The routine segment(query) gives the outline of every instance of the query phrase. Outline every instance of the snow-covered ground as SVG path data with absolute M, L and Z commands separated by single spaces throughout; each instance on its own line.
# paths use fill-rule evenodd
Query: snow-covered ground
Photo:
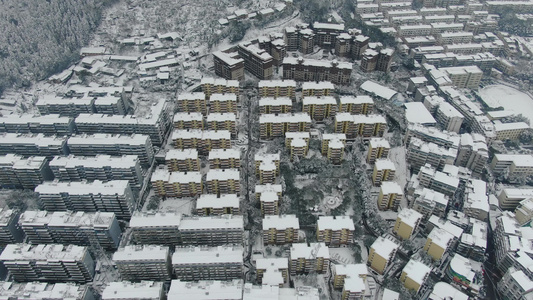
M 506 110 L 512 111 L 523 115 L 533 122 L 533 99 L 527 94 L 508 86 L 502 85 L 492 85 L 484 88 L 479 91 L 480 96 L 482 97 L 486 104 L 494 108 L 502 107 Z

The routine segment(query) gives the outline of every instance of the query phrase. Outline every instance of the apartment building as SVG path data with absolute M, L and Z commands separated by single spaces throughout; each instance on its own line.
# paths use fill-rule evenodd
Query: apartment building
M 344 112 L 356 115 L 362 114 L 365 115 L 371 114 L 373 111 L 374 103 L 373 99 L 369 96 L 365 95 L 361 95 L 357 96 L 341 96 L 339 100 L 339 112 Z
M 526 199 L 521 201 L 517 207 L 514 212 L 516 220 L 520 226 L 522 226 L 529 222 L 533 219 L 533 198 L 528 198 Z
M 204 115 L 207 113 L 207 95 L 202 92 L 196 92 L 192 93 L 182 93 L 178 95 L 177 99 L 177 103 L 178 111 L 183 112 L 198 112 Z
M 94 97 L 74 98 L 66 98 L 60 97 L 53 95 L 46 95 L 36 101 L 36 106 L 40 114 L 43 115 L 57 114 L 64 117 L 69 117 L 73 118 L 82 113 L 92 113 L 94 108 Z
M 331 118 L 334 116 L 337 111 L 337 102 L 335 98 L 331 96 L 324 96 L 320 97 L 312 96 L 307 96 L 302 99 L 302 112 L 309 114 L 312 119 L 319 122 L 324 121 L 324 119 Z
M 260 193 L 259 199 L 261 206 L 261 211 L 262 215 L 278 215 L 280 211 L 279 207 L 280 205 L 280 196 L 275 192 L 264 192 Z M 256 188 L 257 190 L 257 185 Z
M 26 134 L 31 133 L 36 134 L 41 133 L 48 136 L 52 135 L 63 136 L 69 136 L 76 133 L 76 126 L 73 119 L 68 117 L 62 117 L 57 114 L 39 116 L 27 114 L 21 115 L 8 115 L 0 117 L 0 132 L 11 133 Z
M 211 113 L 207 115 L 207 128 L 213 131 L 222 130 L 226 130 L 230 132 L 233 137 L 235 137 L 237 133 L 236 122 L 237 117 L 235 113 Z
M 459 67 L 454 67 L 440 68 L 439 70 L 445 73 L 449 77 L 455 87 L 459 88 L 464 88 L 477 89 L 481 80 L 483 76 L 483 71 L 479 67 L 475 66 L 457 66 Z
M 509 268 L 505 273 L 501 280 L 497 286 L 499 292 L 507 299 L 525 299 L 533 297 L 533 281 L 522 270 L 518 270 L 515 268 Z
M 218 216 L 184 217 L 183 217 L 179 226 L 180 233 L 183 245 L 204 245 L 215 246 L 229 244 L 242 244 L 244 235 L 244 223 L 242 215 L 220 215 Z
M 67 137 L 59 137 L 53 136 L 47 137 L 42 134 L 26 134 L 4 133 L 0 135 L 0 155 L 15 154 L 26 157 L 31 156 L 43 156 L 49 159 L 56 155 L 61 155 L 68 154 L 67 141 Z
M 225 300 L 242 300 L 243 294 L 243 285 L 242 280 L 236 279 L 228 281 L 214 280 L 203 280 L 191 282 L 192 281 L 182 281 L 178 279 L 171 281 L 170 288 L 166 296 L 168 300 L 189 299 L 205 299 L 205 297 L 224 297 Z
M 215 93 L 210 96 L 209 101 L 209 113 L 237 113 L 237 95 L 232 93 L 226 94 L 217 94 Z
M 408 240 L 417 229 L 419 224 L 422 219 L 422 215 L 416 211 L 409 208 L 405 208 L 401 211 L 400 211 L 397 217 L 395 225 L 392 231 L 403 240 Z
M 218 196 L 215 194 L 203 194 L 196 200 L 196 211 L 197 215 L 202 216 L 216 215 L 231 214 L 240 214 L 240 210 L 239 197 L 234 194 L 225 194 Z
M 244 71 L 245 61 L 235 52 L 231 53 L 227 53 L 222 51 L 218 51 L 213 53 L 213 58 L 215 70 L 216 75 L 228 80 L 244 80 Z
M 457 133 L 453 132 L 443 131 L 436 128 L 425 127 L 425 126 L 418 124 L 409 124 L 406 134 L 405 141 L 407 146 L 409 144 L 412 137 L 416 137 L 425 142 L 430 142 L 436 144 L 441 147 L 450 148 L 458 148 L 460 143 L 460 137 Z
M 68 140 L 68 147 L 70 154 L 81 156 L 94 156 L 98 154 L 105 154 L 113 156 L 132 155 L 136 155 L 138 156 L 143 167 L 149 166 L 152 162 L 154 158 L 154 151 L 150 137 L 146 135 L 135 134 L 129 135 L 96 134 L 92 135 L 83 134 L 70 137 Z M 63 155 L 59 153 L 55 155 Z
M 244 66 L 245 70 L 249 72 L 258 78 L 264 80 L 271 79 L 273 74 L 274 68 L 274 59 L 269 53 L 255 45 L 250 42 L 244 42 L 239 44 L 237 48 L 239 55 L 244 61 Z
M 391 147 L 389 143 L 386 139 L 382 138 L 371 138 L 369 141 L 368 151 L 367 158 L 367 163 L 372 164 L 374 164 L 377 159 L 386 158 L 388 158 L 388 154 Z
M 93 212 L 101 211 L 104 212 L 114 212 L 117 218 L 129 220 L 136 206 L 135 199 L 128 180 L 114 180 L 104 183 L 98 180 L 91 182 L 56 182 L 58 181 L 45 182 L 35 188 L 35 192 L 38 193 L 38 198 L 43 209 L 49 211 L 63 211 L 70 210 L 74 211 Z
M 122 281 L 120 282 L 109 282 L 102 292 L 101 297 L 102 300 L 121 300 L 136 299 L 141 297 L 145 300 L 159 300 L 165 298 L 164 286 L 163 282 L 146 281 L 136 282 L 134 283 L 126 281 Z
M 335 47 L 334 45 L 336 55 L 340 57 L 350 57 L 351 55 L 351 47 L 352 37 L 350 34 L 346 33 L 341 33 L 336 37 L 335 42 Z
M 170 251 L 168 246 L 145 245 L 130 245 L 119 249 L 113 254 L 112 259 L 116 266 L 123 280 L 134 281 L 148 280 L 159 281 L 165 281 L 170 280 L 172 275 L 170 255 Z
M 192 129 L 186 130 L 174 130 L 172 133 L 170 138 L 176 149 L 186 149 L 193 148 L 197 149 L 200 154 L 207 154 L 214 149 L 231 149 L 231 133 L 227 130 L 204 130 L 204 131 Z
M 329 268 L 330 258 L 328 247 L 323 243 L 293 243 L 290 249 L 290 264 L 289 269 L 292 276 L 299 274 L 306 274 L 311 272 L 315 272 L 321 274 L 326 273 Z
M 288 114 L 263 114 L 259 116 L 260 134 L 260 139 L 267 139 L 277 137 L 284 137 L 286 132 L 309 132 L 311 124 L 311 117 L 306 113 L 295 113 L 291 114 L 287 113 Z
M 267 98 L 272 98 L 276 99 L 281 97 L 286 98 L 295 99 L 296 81 L 292 80 L 261 80 L 258 84 L 259 93 L 260 97 Z
M 344 32 L 344 24 L 322 23 L 314 22 L 312 26 L 314 31 L 316 35 L 315 40 L 317 45 L 323 48 L 332 48 L 335 46 L 335 42 L 337 37 Z
M 27 159 L 15 154 L 7 154 L 4 156 L 0 156 L 0 187 L 10 189 L 14 188 L 33 189 L 38 185 L 47 180 L 52 180 L 54 176 L 50 169 L 48 160 L 44 157 L 36 156 L 32 156 Z
M 393 181 L 395 176 L 396 168 L 394 164 L 391 160 L 387 159 L 379 159 L 375 161 L 375 163 L 374 168 L 372 176 L 372 181 L 375 187 L 376 186 L 381 186 L 382 181 Z
M 240 174 L 239 169 L 212 169 L 207 172 L 206 182 L 207 188 L 208 193 L 215 194 L 239 194 L 240 190 Z
M 174 115 L 173 120 L 173 125 L 174 129 L 198 129 L 203 130 L 204 128 L 203 117 L 202 113 L 198 112 L 179 112 Z
M 369 42 L 370 38 L 366 36 L 359 34 L 354 37 L 352 43 L 351 48 L 351 52 L 352 58 L 356 60 L 360 60 L 362 56 L 362 55 L 366 50 L 368 47 Z
M 317 238 L 318 242 L 323 242 L 329 247 L 339 247 L 339 246 L 353 243 L 353 234 L 355 227 L 352 219 L 348 216 L 319 216 L 317 223 Z
M 391 209 L 397 211 L 398 207 L 403 196 L 403 190 L 401 186 L 395 182 L 390 181 L 386 181 L 381 183 L 380 192 L 377 199 L 378 208 L 381 210 L 386 210 Z
M 310 136 L 309 132 L 285 132 L 285 144 L 288 149 L 289 147 L 291 160 L 294 160 L 295 157 L 305 157 L 308 152 Z
M 424 220 L 428 220 L 433 214 L 441 218 L 445 217 L 446 210 L 449 200 L 449 198 L 443 194 L 432 190 L 427 188 L 421 188 L 414 191 L 414 200 L 411 205 L 412 209 L 418 212 L 422 215 Z
M 430 233 L 427 238 L 425 245 L 423 249 L 430 256 L 431 256 L 434 261 L 438 261 L 442 259 L 446 251 L 451 248 L 454 241 L 454 236 L 443 229 L 438 228 L 434 228 Z
M 23 241 L 24 235 L 18 224 L 20 213 L 18 210 L 14 210 L 5 208 L 0 208 L 0 245 L 19 243 Z
M 453 164 L 456 158 L 458 150 L 453 148 L 446 148 L 438 146 L 437 144 L 425 142 L 413 136 L 410 141 L 407 151 L 407 156 L 406 154 L 407 161 L 412 169 L 417 170 L 428 164 L 437 169 L 440 170 L 446 165 Z
M 377 63 L 379 55 L 379 52 L 373 49 L 367 49 L 363 52 L 361 60 L 360 69 L 360 70 L 367 73 L 376 70 Z
M 77 285 L 73 283 L 46 283 L 34 282 L 22 283 L 8 282 L 10 283 L 5 283 L 0 291 L 0 296 L 6 299 L 21 299 L 25 298 L 30 299 L 70 299 L 89 300 L 94 299 L 94 296 L 86 285 Z
M 283 187 L 279 184 L 266 184 L 264 185 L 256 185 L 255 188 L 255 197 L 258 198 L 264 193 L 274 192 L 281 200 Z
M 200 171 L 200 160 L 198 156 L 198 151 L 195 149 L 169 149 L 165 155 L 165 164 L 170 172 L 181 172 Z
M 386 129 L 387 125 L 386 119 L 381 115 L 352 115 L 348 113 L 338 113 L 335 117 L 335 133 L 345 133 L 348 139 L 352 139 L 358 137 L 366 138 L 377 137 L 382 137 Z
M 444 32 L 437 34 L 437 39 L 439 43 L 439 44 L 443 45 L 454 44 L 466 44 L 471 43 L 474 36 L 472 32 L 459 31 L 457 32 Z
M 399 247 L 399 245 L 393 238 L 389 237 L 385 237 L 381 236 L 376 239 L 372 245 L 369 252 L 368 256 L 367 265 L 380 274 L 384 274 L 389 265 L 394 259 L 396 252 Z
M 90 114 L 81 114 L 75 119 L 77 132 L 89 134 L 103 133 L 112 134 L 133 134 L 148 135 L 154 145 L 162 145 L 167 130 L 170 126 L 169 110 L 166 101 L 160 101 L 155 105 L 150 107 L 150 111 L 148 115 L 143 117 L 139 117 L 131 115 L 124 116 L 120 115 Z
M 198 171 L 182 172 L 170 172 L 166 167 L 154 169 L 150 181 L 152 186 L 159 197 L 174 197 L 178 198 L 187 197 L 195 197 L 203 193 L 202 176 Z
M 23 244 L 8 244 L 4 249 L 0 257 L 0 259 L 15 281 L 20 282 L 32 282 L 36 281 L 55 282 L 66 282 L 87 283 L 92 281 L 94 273 L 95 263 L 92 258 L 86 247 L 71 245 L 66 246 L 57 244 L 41 244 L 37 245 Z
M 208 156 L 209 166 L 210 169 L 228 169 L 239 168 L 241 165 L 240 160 L 241 152 L 236 149 L 214 149 L 210 151 Z
M 54 178 L 57 180 L 67 182 L 88 180 L 89 181 L 99 180 L 103 182 L 114 180 L 128 180 L 132 189 L 140 190 L 143 184 L 144 179 L 140 161 L 137 155 L 124 155 L 119 157 L 102 154 L 94 156 L 77 156 L 73 155 L 65 156 L 56 156 L 50 161 L 49 165 Z
M 326 81 L 322 81 L 318 82 L 303 82 L 302 85 L 302 96 L 303 98 L 311 96 L 318 97 L 333 96 L 334 90 L 334 84 L 330 82 Z
M 402 271 L 400 278 L 400 282 L 402 282 L 405 288 L 416 293 L 419 291 L 428 277 L 432 269 L 421 262 L 411 259 L 407 264 Z
M 463 211 L 467 216 L 483 221 L 487 221 L 490 209 L 488 194 L 487 189 L 487 183 L 482 180 L 472 179 L 468 179 L 465 183 L 464 192 L 464 196 Z
M 289 282 L 290 277 L 289 270 L 289 262 L 288 258 L 262 258 L 256 260 L 256 277 L 258 282 L 264 285 L 270 285 L 282 287 Z
M 397 31 L 398 36 L 401 37 L 420 36 L 424 36 L 431 35 L 432 30 L 432 26 L 430 25 L 424 24 L 420 24 L 418 25 L 404 25 L 398 26 Z
M 523 188 L 518 188 L 504 187 L 500 193 L 497 197 L 499 201 L 499 205 L 501 209 L 508 210 L 514 210 L 518 206 L 520 202 L 528 198 L 533 197 L 533 189 Z
M 367 281 L 367 277 L 368 273 L 367 268 L 364 264 L 350 264 L 346 265 L 334 265 L 333 271 L 334 273 L 334 286 L 337 282 L 336 288 L 342 288 L 341 299 L 345 300 L 352 299 L 362 299 L 366 298 L 371 297 L 370 287 Z M 383 297 L 388 297 L 385 293 Z
M 511 177 L 516 176 L 526 176 L 533 175 L 533 155 L 529 154 L 495 154 L 489 166 L 496 175 L 507 174 Z
M 284 114 L 291 113 L 292 109 L 292 100 L 288 97 L 281 97 L 275 98 L 269 97 L 259 98 L 259 110 L 260 114 Z
M 459 133 L 464 117 L 461 113 L 450 104 L 446 102 L 442 102 L 444 103 L 440 103 L 435 117 L 439 125 L 446 131 Z
M 411 179 L 410 185 L 415 188 L 419 186 L 428 188 L 441 193 L 450 197 L 454 195 L 459 186 L 460 181 L 456 174 L 452 174 L 438 171 L 434 168 L 429 165 L 425 165 L 420 168 L 418 175 L 413 175 Z
M 530 128 L 528 124 L 524 122 L 506 123 L 502 123 L 494 122 L 494 126 L 496 133 L 496 139 L 504 141 L 507 140 L 518 140 L 521 133 L 526 129 Z
M 470 260 L 456 253 L 451 260 L 448 266 L 445 271 L 448 278 L 459 284 L 461 288 L 465 289 L 465 291 L 475 294 L 479 293 L 480 285 L 474 282 L 476 281 L 479 283 L 480 278 L 473 269 L 473 265 Z M 465 294 L 465 300 L 467 297 Z
M 237 100 L 239 100 L 239 96 L 241 91 L 240 84 L 238 80 L 228 80 L 217 78 L 207 77 L 203 77 L 201 80 L 202 91 L 205 95 L 208 100 L 214 93 L 221 94 L 232 93 L 237 95 Z
M 488 229 L 487 223 L 474 219 L 470 219 L 469 231 L 462 234 L 460 238 L 460 241 L 457 247 L 457 253 L 467 258 L 480 262 L 484 260 L 487 247 Z
M 242 246 L 219 246 L 217 247 L 194 247 L 176 248 L 172 258 L 172 267 L 176 277 L 180 280 L 190 281 L 207 280 L 230 280 L 242 278 L 243 274 L 243 257 L 244 251 Z
M 263 243 L 271 245 L 290 244 L 297 242 L 298 240 L 299 223 L 298 218 L 294 215 L 265 215 L 263 219 Z
M 333 61 L 328 61 L 299 58 L 290 57 L 286 57 L 283 61 L 282 65 L 283 69 L 283 79 L 290 79 L 298 81 L 329 81 L 335 84 L 339 84 L 344 85 L 349 84 L 351 72 L 353 68 L 352 63 Z
M 143 244 L 166 245 L 172 246 L 181 244 L 181 237 L 179 228 L 182 217 L 180 213 L 174 212 L 154 212 L 156 211 L 143 212 L 135 211 L 132 216 L 129 223 L 129 227 L 132 235 L 132 241 L 137 244 Z
M 108 212 L 97 212 L 93 213 L 77 212 L 70 212 L 26 211 L 20 215 L 18 223 L 26 236 L 28 243 L 35 244 L 72 244 L 82 246 L 101 246 L 106 249 L 117 249 L 119 244 L 122 233 L 114 213 Z

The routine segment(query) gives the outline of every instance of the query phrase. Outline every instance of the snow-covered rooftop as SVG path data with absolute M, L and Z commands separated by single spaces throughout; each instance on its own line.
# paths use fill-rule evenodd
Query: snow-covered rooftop
M 220 263 L 218 264 L 233 263 L 242 264 L 244 251 L 242 246 L 219 246 L 217 247 L 190 247 L 176 248 L 174 253 L 172 256 L 172 265 L 179 265 L 183 264 L 187 265 L 192 264 L 204 265 Z
M 403 210 L 399 212 L 398 217 L 398 219 L 401 219 L 402 223 L 404 223 L 412 227 L 413 228 L 415 228 L 418 223 L 422 218 L 422 215 L 418 212 L 410 208 L 404 208 Z
M 134 212 L 131 218 L 129 225 L 130 228 L 134 228 L 139 227 L 139 228 L 154 227 L 179 227 L 181 219 L 181 214 L 176 212 Z
M 159 299 L 159 298 L 163 292 L 163 282 L 144 281 L 136 283 L 123 281 L 121 282 L 111 282 L 107 285 L 102 293 L 101 299 L 103 300 L 114 299 L 112 300 L 125 299 Z
M 126 262 L 141 261 L 166 261 L 169 257 L 169 247 L 165 246 L 147 245 L 128 245 L 123 248 L 119 248 L 113 255 L 112 259 L 116 262 L 122 261 Z
M 49 163 L 50 167 L 69 168 L 73 168 L 81 166 L 88 168 L 101 168 L 105 167 L 120 168 L 131 168 L 136 166 L 139 162 L 138 156 L 134 155 L 124 155 L 119 157 L 101 154 L 94 156 L 77 156 L 73 155 L 65 156 L 55 156 Z
M 46 181 L 36 187 L 34 192 L 42 194 L 54 194 L 67 193 L 71 195 L 83 195 L 92 194 L 113 195 L 117 194 L 122 196 L 129 187 L 129 182 L 126 180 L 114 180 L 103 183 L 102 181 L 96 180 L 92 182 L 68 182 Z
M 291 260 L 296 260 L 299 258 L 310 259 L 321 258 L 325 258 L 329 259 L 330 255 L 329 254 L 329 248 L 323 243 L 309 243 L 311 244 L 303 243 L 294 243 L 290 249 L 290 256 Z
M 421 262 L 411 259 L 404 268 L 403 270 L 410 279 L 419 284 L 422 285 L 427 276 L 431 271 L 431 268 L 427 266 Z
M 387 100 L 391 100 L 397 93 L 397 92 L 384 86 L 383 86 L 372 81 L 365 81 L 359 88 L 369 93 L 374 94 L 378 96 Z
M 216 194 L 202 194 L 197 200 L 196 207 L 197 209 L 202 208 L 223 208 L 227 207 L 238 208 L 239 206 L 239 197 L 234 194 L 223 194 L 218 197 Z
M 427 109 L 422 102 L 410 102 L 408 103 L 403 103 L 406 109 L 405 114 L 406 119 L 408 123 L 416 123 L 426 125 L 435 125 L 436 121 L 431 114 Z
M 378 237 L 374 242 L 371 247 L 375 252 L 383 258 L 387 259 L 388 260 L 395 252 L 398 249 L 399 245 L 395 242 L 389 239 L 387 239 L 383 237 Z
M 350 230 L 354 230 L 355 228 L 353 220 L 348 216 L 320 216 L 317 221 L 317 228 L 320 230 L 332 230 L 336 231 L 345 229 Z
M 242 300 L 243 285 L 242 280 L 238 279 L 230 281 L 221 281 L 215 280 L 194 282 L 177 280 L 172 280 L 167 296 L 169 300 L 182 299 L 209 300 L 217 300 L 221 299 L 232 300 Z
M 263 219 L 263 230 L 268 230 L 272 228 L 277 230 L 294 229 L 299 229 L 299 221 L 296 215 L 266 215 Z

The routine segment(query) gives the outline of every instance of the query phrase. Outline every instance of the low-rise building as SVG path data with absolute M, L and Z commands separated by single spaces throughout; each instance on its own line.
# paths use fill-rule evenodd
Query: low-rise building
M 520 202 L 528 198 L 533 197 L 533 189 L 519 188 L 514 188 L 505 187 L 501 191 L 497 197 L 499 201 L 499 205 L 501 209 L 508 210 L 514 210 L 518 206 Z
M 521 201 L 517 207 L 514 212 L 515 213 L 515 217 L 518 223 L 522 226 L 530 222 L 533 218 L 533 197 Z
M 506 123 L 501 123 L 495 122 L 494 127 L 495 127 L 496 135 L 496 139 L 499 140 L 518 140 L 519 137 L 522 132 L 529 128 L 530 128 L 528 124 L 524 122 Z

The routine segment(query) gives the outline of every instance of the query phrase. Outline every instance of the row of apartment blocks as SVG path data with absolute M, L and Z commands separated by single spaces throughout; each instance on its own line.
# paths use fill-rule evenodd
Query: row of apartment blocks
M 85 181 L 77 182 L 69 182 L 47 181 L 37 186 L 34 191 L 38 194 L 38 199 L 41 206 L 44 210 L 51 211 L 67 211 L 98 212 L 113 212 L 120 219 L 129 219 L 136 208 L 136 199 L 127 180 L 114 180 L 104 183 L 98 180 L 89 183 Z
M 71 245 L 65 246 L 57 244 L 51 244 L 47 245 L 41 244 L 37 245 L 23 244 L 9 244 L 4 249 L 0 257 L 0 259 L 16 282 L 22 282 L 44 281 L 51 282 L 69 282 L 86 283 L 92 281 L 94 275 L 95 263 L 86 247 Z
M 130 108 L 128 102 L 121 97 L 112 96 L 96 97 L 84 97 L 80 98 L 76 97 L 60 97 L 53 95 L 46 95 L 37 101 L 36 106 L 40 114 L 44 115 L 57 114 L 66 117 L 75 117 L 82 113 L 87 114 L 94 113 L 112 115 L 126 115 L 126 114 Z
M 294 100 L 296 97 L 297 82 L 293 80 L 262 80 L 258 82 L 259 95 L 264 98 L 289 98 Z M 332 96 L 334 92 L 334 84 L 328 81 L 320 81 L 316 82 L 304 82 L 301 84 L 302 92 L 302 97 L 313 96 L 319 97 L 328 96 Z
M 237 118 L 235 113 L 211 113 L 206 116 L 207 129 L 216 131 L 217 130 L 226 130 L 230 132 L 232 136 L 236 136 L 237 132 Z M 204 123 L 202 114 L 197 112 L 178 112 L 173 116 L 174 129 L 195 129 L 204 130 Z
M 367 138 L 376 137 L 382 137 L 386 129 L 387 125 L 385 117 L 378 115 L 353 115 L 349 113 L 338 113 L 335 117 L 335 133 L 339 133 L 346 134 L 347 139 L 353 139 L 357 137 Z
M 262 222 L 263 232 L 263 243 L 266 245 L 277 245 L 298 243 L 299 238 L 298 232 L 300 228 L 298 218 L 294 215 L 265 215 Z M 330 247 L 336 247 L 353 243 L 353 234 L 355 227 L 352 219 L 347 216 L 319 216 L 317 223 L 317 228 L 316 232 L 318 242 L 321 242 Z
M 231 149 L 231 132 L 227 130 L 211 130 L 189 129 L 177 129 L 172 132 L 170 139 L 176 149 L 197 149 L 199 153 L 206 154 L 215 149 Z
M 182 172 L 170 172 L 166 166 L 154 171 L 151 178 L 151 183 L 157 195 L 161 197 L 195 197 L 203 193 L 203 189 L 202 176 L 200 172 L 196 171 Z M 240 174 L 238 169 L 212 169 L 207 173 L 205 181 L 207 192 L 211 194 L 239 194 L 240 190 Z
M 169 149 L 165 154 L 165 164 L 170 172 L 179 172 L 200 171 L 200 162 L 198 150 L 189 148 L 187 149 Z M 240 167 L 240 161 L 241 153 L 238 149 L 213 149 L 208 153 L 209 169 L 231 169 Z
M 213 93 L 208 96 L 203 92 L 194 92 L 190 93 L 183 93 L 177 96 L 177 103 L 178 111 L 183 112 L 197 112 L 206 115 L 209 107 L 209 113 L 236 113 L 237 111 L 238 94 L 230 93 L 220 94 L 222 93 Z
M 86 212 L 72 212 L 26 211 L 18 217 L 18 227 L 23 232 L 28 243 L 35 244 L 71 244 L 81 246 L 85 246 L 102 247 L 106 249 L 117 249 L 119 245 L 121 234 L 121 230 L 114 213 L 106 212 L 84 213 Z M 11 233 L 18 242 L 22 242 L 16 237 L 21 237 L 21 233 Z M 1 216 L 10 215 L 10 211 L 3 211 Z M 7 223 L 2 225 L 11 228 L 13 224 Z M 11 222 L 17 221 L 14 218 Z
M 171 246 L 184 245 L 203 245 L 216 246 L 228 244 L 234 244 L 238 245 L 242 244 L 244 235 L 244 221 L 241 215 L 196 216 L 192 217 L 173 212 L 135 212 L 131 219 L 129 225 L 132 235 L 132 241 L 137 244 L 167 245 Z
M 177 247 L 172 255 L 168 246 L 146 245 L 131 245 L 117 250 L 112 257 L 123 279 L 132 281 L 149 280 L 167 281 L 174 277 L 180 280 L 190 281 L 207 280 L 229 280 L 243 278 L 243 257 L 244 251 L 242 246 L 190 247 Z M 330 263 L 328 247 L 323 243 L 313 244 L 293 244 L 290 250 L 290 263 L 288 264 L 291 275 L 304 274 L 314 271 L 320 273 L 326 273 Z
M 149 136 L 136 134 L 128 135 L 95 134 L 93 135 L 77 135 L 69 137 L 59 137 L 55 136 L 47 137 L 41 134 L 25 134 L 5 133 L 0 135 L 0 155 L 15 154 L 25 157 L 34 156 L 43 156 L 49 159 L 55 156 L 62 156 L 70 154 L 81 156 L 93 156 L 99 154 L 105 154 L 115 156 L 130 155 L 134 155 L 138 156 L 142 166 L 147 166 L 154 160 L 154 150 Z

